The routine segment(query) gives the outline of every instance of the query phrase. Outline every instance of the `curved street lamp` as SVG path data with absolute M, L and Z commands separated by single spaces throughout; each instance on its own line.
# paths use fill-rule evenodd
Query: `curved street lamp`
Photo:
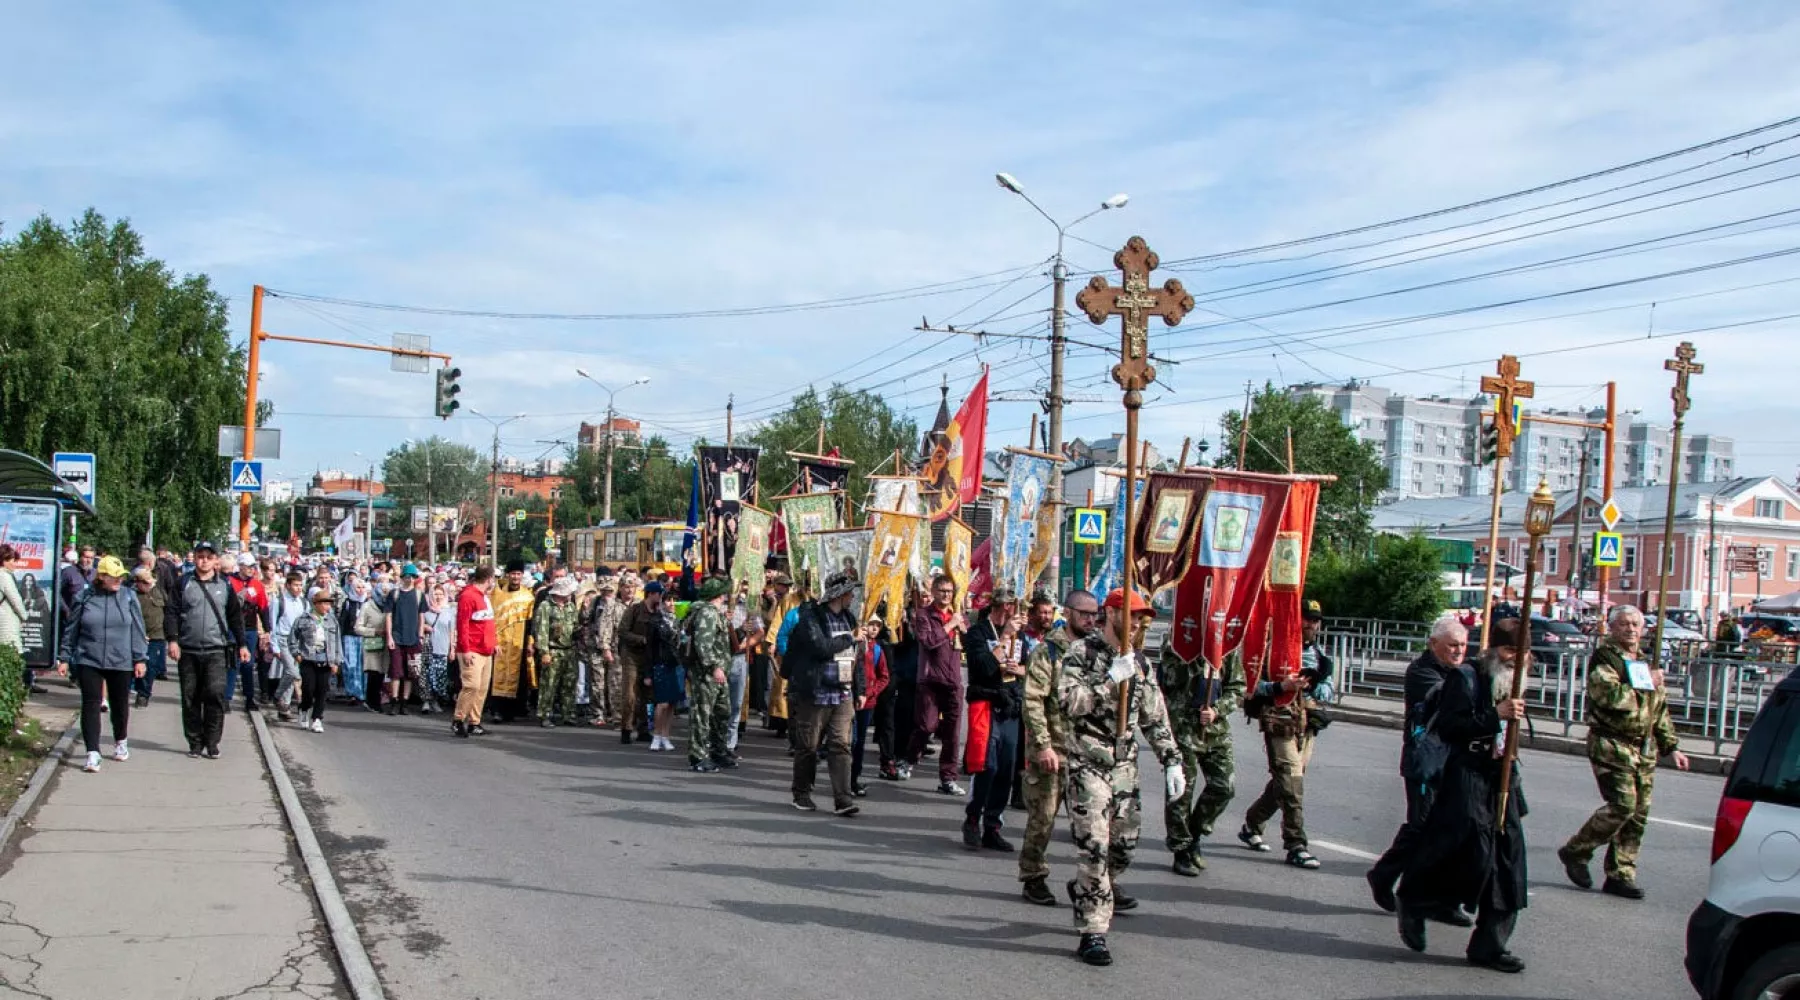
M 573 370 L 578 376 L 591 382 L 608 394 L 607 417 L 605 428 L 607 447 L 606 453 L 603 501 L 603 521 L 612 522 L 613 471 L 615 448 L 615 434 L 613 425 L 616 418 L 613 401 L 618 392 L 635 386 L 647 384 L 650 380 L 648 376 L 642 376 L 616 390 L 608 387 L 596 379 L 584 369 L 578 367 Z

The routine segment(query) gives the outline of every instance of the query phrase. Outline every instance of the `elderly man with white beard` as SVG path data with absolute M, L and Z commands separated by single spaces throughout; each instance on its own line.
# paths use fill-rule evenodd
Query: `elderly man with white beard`
M 1470 964 L 1505 973 L 1522 973 L 1525 963 L 1506 949 L 1519 912 L 1527 906 L 1526 848 L 1522 820 L 1527 808 L 1515 761 L 1503 822 L 1496 814 L 1507 726 L 1520 724 L 1525 714 L 1524 701 L 1511 697 L 1517 642 L 1522 621 L 1509 619 L 1492 626 L 1490 646 L 1477 664 L 1457 667 L 1445 680 L 1432 721 L 1433 729 L 1449 749 L 1442 776 L 1402 876 L 1398 893 L 1399 929 L 1403 942 L 1414 951 L 1426 951 L 1426 915 L 1464 905 L 1478 912 L 1465 952 Z

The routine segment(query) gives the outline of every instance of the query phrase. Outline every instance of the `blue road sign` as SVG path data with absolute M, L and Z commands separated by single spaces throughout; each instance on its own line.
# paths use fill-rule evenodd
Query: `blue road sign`
M 1106 513 L 1103 509 L 1093 508 L 1078 508 L 1075 512 L 1075 521 L 1074 540 L 1076 544 L 1089 545 L 1104 545 L 1106 532 Z
M 1596 532 L 1594 540 L 1594 566 L 1599 567 L 1609 567 L 1616 568 L 1622 566 L 1622 537 L 1620 533 L 1610 532 Z
M 263 486 L 262 461 L 247 460 L 232 460 L 230 491 L 234 493 L 261 493 Z
M 55 474 L 75 487 L 90 505 L 95 501 L 95 456 L 91 453 L 59 453 L 53 453 L 52 468 Z

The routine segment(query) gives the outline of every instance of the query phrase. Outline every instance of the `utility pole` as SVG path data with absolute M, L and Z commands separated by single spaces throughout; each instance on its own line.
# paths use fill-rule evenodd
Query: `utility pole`
M 432 474 L 432 441 L 428 438 L 424 443 L 425 450 L 426 472 L 424 487 L 425 508 L 427 513 L 426 524 L 426 531 L 428 539 L 428 560 L 434 567 L 437 563 L 435 521 L 431 498 Z
M 1584 432 L 1581 441 L 1580 463 L 1573 521 L 1573 536 L 1569 579 L 1574 595 L 1579 601 L 1586 575 L 1584 556 L 1582 545 L 1582 528 L 1590 444 L 1590 436 Z
M 489 503 L 491 515 L 488 530 L 490 564 L 497 565 L 499 523 L 498 510 L 498 489 L 499 429 L 505 425 L 525 417 L 524 412 L 505 419 L 499 420 L 470 408 L 469 413 L 488 421 L 493 428 L 492 449 L 490 472 L 490 490 Z
M 612 402 L 609 396 L 605 431 L 607 447 L 606 451 L 603 502 L 603 521 L 611 522 L 613 517 L 612 508 L 615 444 L 614 422 L 616 418 Z
M 1716 635 L 1716 588 L 1715 569 L 1717 560 L 1716 543 L 1716 518 L 1717 508 L 1716 497 L 1709 499 L 1707 560 L 1707 595 L 1705 617 L 1707 635 Z

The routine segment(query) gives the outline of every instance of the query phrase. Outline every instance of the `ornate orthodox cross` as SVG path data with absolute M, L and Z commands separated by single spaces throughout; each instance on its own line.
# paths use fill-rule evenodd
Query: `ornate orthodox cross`
M 1512 426 L 1515 400 L 1519 398 L 1533 398 L 1535 390 L 1535 382 L 1517 379 L 1520 369 L 1518 359 L 1512 355 L 1503 355 L 1497 365 L 1498 376 L 1483 376 L 1480 382 L 1482 392 L 1498 396 L 1496 422 L 1500 430 L 1498 457 L 1510 457 L 1513 438 L 1519 429 Z
M 1693 360 L 1696 356 L 1696 350 L 1691 342 L 1682 341 L 1675 350 L 1675 358 L 1664 361 L 1664 369 L 1676 373 L 1675 384 L 1671 392 L 1674 408 L 1675 421 L 1681 421 L 1690 407 L 1690 399 L 1688 393 L 1689 376 L 1704 373 L 1704 365 Z
M 1096 276 L 1076 295 L 1076 304 L 1094 324 L 1104 324 L 1109 316 L 1116 315 L 1123 317 L 1121 360 L 1112 373 L 1115 380 L 1127 394 L 1127 408 L 1133 408 L 1134 399 L 1155 379 L 1155 368 L 1149 363 L 1148 340 L 1148 322 L 1151 315 L 1160 316 L 1167 327 L 1177 325 L 1194 306 L 1194 300 L 1178 279 L 1170 279 L 1160 288 L 1150 287 L 1149 274 L 1159 266 L 1159 258 L 1142 237 L 1133 236 L 1114 258 L 1114 264 L 1122 273 L 1123 287 L 1112 287 L 1104 277 Z

